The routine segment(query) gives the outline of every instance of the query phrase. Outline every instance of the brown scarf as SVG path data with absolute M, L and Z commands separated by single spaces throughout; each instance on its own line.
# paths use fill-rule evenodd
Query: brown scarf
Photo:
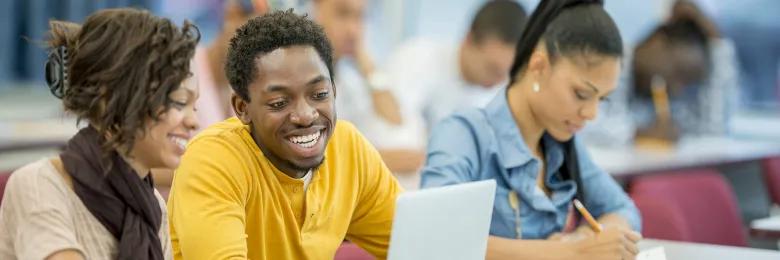
M 114 150 L 107 158 L 101 148 L 103 139 L 97 131 L 91 127 L 87 127 L 80 130 L 68 143 L 65 150 L 60 156 L 66 171 L 72 178 L 74 191 L 87 208 L 118 241 L 119 245 L 117 259 L 145 259 L 160 260 L 164 258 L 158 232 L 161 226 L 162 214 L 159 202 L 154 194 L 153 182 L 150 174 L 142 179 L 118 153 Z

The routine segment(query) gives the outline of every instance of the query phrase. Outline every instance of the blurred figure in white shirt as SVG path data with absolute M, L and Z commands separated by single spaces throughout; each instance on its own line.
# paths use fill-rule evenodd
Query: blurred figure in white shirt
M 405 163 L 405 174 L 396 174 L 403 183 L 411 183 L 418 186 L 419 178 L 417 172 L 424 162 L 424 152 L 429 130 L 440 120 L 460 108 L 485 106 L 502 86 L 506 84 L 515 53 L 515 46 L 518 42 L 527 17 L 524 8 L 515 1 L 499 0 L 486 2 L 477 12 L 466 35 L 459 44 L 441 42 L 434 39 L 414 39 L 404 44 L 389 58 L 385 71 L 389 85 L 400 106 L 402 121 L 400 125 L 384 126 L 384 129 L 375 129 L 374 133 L 382 137 L 374 145 L 381 148 L 406 149 L 408 152 L 394 156 L 382 156 L 389 165 L 394 162 Z
M 424 121 L 424 128 L 429 129 L 441 119 L 459 108 L 477 106 L 484 106 L 507 81 L 510 67 L 515 53 L 515 46 L 519 39 L 527 17 L 524 8 L 515 1 L 499 0 L 486 2 L 477 12 L 466 35 L 460 44 L 450 44 L 422 38 L 405 43 L 390 59 L 387 68 L 388 78 L 397 92 L 403 111 L 411 114 L 402 113 L 404 120 L 408 117 L 421 117 Z
M 353 123 L 378 150 L 389 169 L 395 173 L 404 188 L 416 188 L 417 182 L 413 179 L 406 178 L 409 172 L 416 172 L 423 160 L 422 150 L 411 150 L 402 145 L 403 141 L 396 138 L 396 134 L 386 130 L 396 128 L 401 122 L 400 110 L 396 98 L 388 88 L 388 82 L 382 73 L 375 69 L 374 59 L 368 52 L 364 42 L 365 36 L 365 14 L 367 10 L 368 0 L 314 0 L 305 8 L 316 22 L 321 25 L 332 45 L 334 57 L 335 100 L 339 118 Z
M 415 39 L 403 44 L 389 59 L 385 70 L 389 86 L 397 98 L 400 109 L 402 121 L 400 125 L 374 125 L 374 131 L 380 138 L 370 138 L 379 149 L 398 151 L 394 153 L 383 153 L 383 158 L 388 165 L 394 164 L 404 166 L 394 170 L 403 186 L 416 188 L 420 184 L 418 171 L 425 161 L 425 148 L 429 130 L 437 122 L 459 108 L 485 106 L 509 79 L 509 72 L 515 53 L 515 46 L 520 38 L 526 19 L 526 11 L 515 1 L 502 0 L 486 2 L 477 12 L 467 33 L 459 44 L 439 42 L 433 39 Z

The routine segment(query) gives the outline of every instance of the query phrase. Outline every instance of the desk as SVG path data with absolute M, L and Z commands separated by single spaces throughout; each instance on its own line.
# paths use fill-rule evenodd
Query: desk
M 738 162 L 752 161 L 774 156 L 780 156 L 780 113 L 768 112 L 741 111 L 736 113 L 730 122 L 731 132 L 729 136 L 708 136 L 683 138 L 674 150 L 665 152 L 659 151 L 638 150 L 634 147 L 611 147 L 589 146 L 588 149 L 595 163 L 614 176 L 619 178 L 647 172 L 716 165 Z
M 47 148 L 63 146 L 79 129 L 76 124 L 75 119 L 67 117 L 49 118 L 30 120 L 18 120 L 0 121 L 0 153 L 21 150 Z
M 57 148 L 64 145 L 66 141 L 76 133 L 78 129 L 72 116 L 66 116 L 63 111 L 62 101 L 51 95 L 46 87 L 39 84 L 31 84 L 0 91 L 0 154 L 11 152 Z
M 780 127 L 775 132 L 776 138 L 768 135 L 773 133 L 758 131 L 751 133 L 746 128 L 739 133 L 732 133 L 731 137 L 717 136 L 689 138 L 682 139 L 675 149 L 667 152 L 639 150 L 634 147 L 605 148 L 592 146 L 588 148 L 594 162 L 621 183 L 628 185 L 633 177 L 649 173 L 679 170 L 689 168 L 714 168 L 723 174 L 730 182 L 735 192 L 742 218 L 749 221 L 754 219 L 766 217 L 770 203 L 762 176 L 763 170 L 758 162 L 763 159 L 780 155 Z M 765 123 L 780 121 L 776 118 L 767 118 Z M 748 122 L 755 119 L 740 119 L 740 122 Z
M 0 121 L 0 170 L 12 170 L 43 157 L 56 155 L 72 136 L 76 134 L 78 129 L 74 119 L 68 118 L 51 118 L 49 119 L 44 119 L 17 121 Z
M 772 216 L 765 218 L 753 220 L 750 225 L 751 230 L 751 235 L 762 238 L 771 239 L 780 239 L 780 215 L 776 216 Z
M 744 111 L 737 114 L 730 123 L 730 128 L 734 136 L 742 138 L 761 139 L 767 139 L 780 140 L 780 113 L 773 113 Z
M 737 260 L 775 260 L 780 259 L 780 251 L 740 247 L 704 244 L 663 240 L 645 239 L 639 242 L 640 249 L 649 249 L 658 246 L 663 246 L 668 260 L 716 260 L 720 259 Z
M 727 163 L 757 160 L 780 155 L 780 139 L 771 140 L 767 139 L 750 139 L 719 137 L 702 137 L 682 139 L 675 150 L 665 152 L 641 150 L 631 147 L 610 148 L 590 147 L 588 149 L 595 163 L 614 176 L 621 177 L 653 171 L 658 171 L 714 165 Z

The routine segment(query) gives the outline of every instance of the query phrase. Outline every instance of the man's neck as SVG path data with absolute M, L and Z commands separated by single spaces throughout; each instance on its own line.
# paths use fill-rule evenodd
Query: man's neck
M 283 171 L 284 174 L 292 178 L 296 179 L 300 179 L 306 176 L 306 174 L 311 170 L 296 170 L 291 173 L 293 174 Z

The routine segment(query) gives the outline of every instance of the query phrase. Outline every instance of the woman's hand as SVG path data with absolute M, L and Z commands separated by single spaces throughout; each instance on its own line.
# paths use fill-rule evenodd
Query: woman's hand
M 596 233 L 587 225 L 580 225 L 575 231 L 567 233 L 557 232 L 550 235 L 547 239 L 553 241 L 561 241 L 566 242 L 573 241 L 577 241 L 595 236 Z M 608 226 L 601 225 L 604 229 L 608 228 Z
M 639 252 L 637 244 L 642 237 L 639 233 L 623 227 L 609 227 L 600 233 L 572 242 L 575 253 L 583 259 L 618 259 L 623 260 L 634 259 Z

